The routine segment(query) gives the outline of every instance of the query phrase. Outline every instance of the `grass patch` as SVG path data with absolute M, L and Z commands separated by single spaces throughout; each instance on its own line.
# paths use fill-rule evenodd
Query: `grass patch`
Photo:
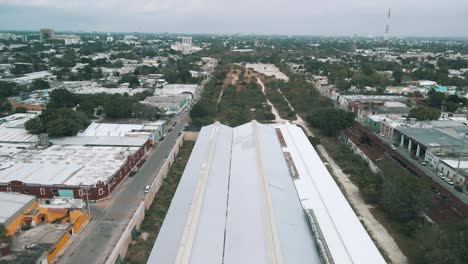
M 165 217 L 180 180 L 195 142 L 185 141 L 180 149 L 176 159 L 167 176 L 164 180 L 150 208 L 145 213 L 145 217 L 140 227 L 139 233 L 144 232 L 150 233 L 148 239 L 145 241 L 139 238 L 130 245 L 124 263 L 133 264 L 142 263 L 146 263 Z

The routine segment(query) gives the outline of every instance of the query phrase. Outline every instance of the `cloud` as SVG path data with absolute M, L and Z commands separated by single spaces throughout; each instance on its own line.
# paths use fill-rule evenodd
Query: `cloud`
M 20 29 L 26 27 L 30 29 L 46 24 L 55 28 L 74 30 L 79 29 L 113 31 L 137 31 L 141 30 L 155 32 L 225 32 L 229 33 L 238 32 L 298 34 L 322 34 L 326 35 L 341 34 L 382 35 L 384 30 L 388 8 L 392 6 L 392 19 L 391 32 L 396 35 L 468 35 L 468 10 L 467 0 L 352 0 L 183 0 L 11 0 L 0 0 L 0 29 Z

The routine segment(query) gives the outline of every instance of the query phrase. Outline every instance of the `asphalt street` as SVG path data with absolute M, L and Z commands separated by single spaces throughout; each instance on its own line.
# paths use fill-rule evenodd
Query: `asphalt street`
M 90 207 L 92 217 L 90 222 L 85 228 L 72 242 L 69 247 L 59 259 L 57 263 L 70 263 L 74 264 L 91 263 L 104 263 L 122 234 L 131 217 L 136 210 L 139 204 L 144 198 L 144 187 L 151 184 L 163 163 L 164 160 L 170 152 L 177 138 L 189 120 L 188 111 L 170 121 L 169 124 L 177 120 L 177 123 L 171 132 L 167 132 L 165 139 L 157 144 L 155 148 L 152 148 L 147 158 L 147 161 L 137 174 L 133 177 L 127 177 L 112 195 L 110 199 L 96 203 L 92 203 Z

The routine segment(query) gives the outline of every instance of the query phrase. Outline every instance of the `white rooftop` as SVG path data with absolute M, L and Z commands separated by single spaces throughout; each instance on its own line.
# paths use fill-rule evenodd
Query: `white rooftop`
M 12 167 L 0 171 L 0 182 L 4 182 L 7 183 L 14 180 L 20 181 L 24 183 L 35 184 L 64 184 L 68 179 L 79 171 L 83 166 L 76 165 L 70 164 L 52 164 L 30 163 L 25 163 L 22 162 L 14 164 Z
M 141 130 L 145 126 L 142 124 L 125 124 L 103 123 L 99 123 L 93 122 L 87 127 L 85 131 L 78 133 L 78 136 L 121 136 L 119 137 L 125 136 L 129 132 Z
M 77 136 L 73 137 L 66 137 L 51 139 L 51 143 L 58 145 L 71 145 L 92 146 L 136 146 L 140 147 L 144 145 L 148 139 L 148 137 L 139 137 L 117 136 Z
M 50 185 L 55 184 L 78 185 L 82 184 L 87 185 L 95 184 L 100 181 L 104 182 L 115 173 L 126 161 L 128 156 L 133 154 L 141 147 L 109 147 L 73 145 L 54 145 L 46 149 L 32 149 L 17 154 L 9 161 L 12 161 L 12 167 L 0 171 L 0 182 L 9 182 L 13 180 L 19 180 L 26 183 Z
M 155 89 L 155 94 L 168 95 L 175 95 L 179 94 L 188 93 L 195 94 L 196 90 L 197 90 L 198 86 L 197 84 L 167 84 L 169 85 L 165 85 L 162 89 Z
M 311 211 L 317 221 L 324 240 L 331 254 L 334 263 L 350 263 L 371 264 L 386 263 L 379 251 L 344 196 L 317 153 L 310 143 L 308 139 L 301 129 L 295 125 L 289 124 L 278 126 L 285 141 L 283 152 L 291 154 L 293 165 L 297 171 L 298 175 L 294 182 L 304 210 Z
M 23 194 L 15 193 L 0 192 L 0 223 L 3 224 L 9 222 L 19 212 L 25 207 L 30 204 L 36 200 L 35 196 L 27 195 Z
M 228 264 L 297 263 L 320 263 L 320 259 L 310 230 L 277 138 L 274 129 L 253 122 L 234 128 L 223 126 L 218 123 L 202 128 L 149 258 L 148 263 L 224 263 Z
M 27 121 L 37 116 L 37 114 L 31 114 L 14 114 L 0 119 L 0 142 L 9 143 L 34 143 L 38 141 L 37 136 L 29 133 L 25 130 L 24 125 Z
M 244 66 L 247 68 L 251 68 L 258 72 L 263 74 L 267 76 L 273 76 L 278 79 L 286 81 L 290 80 L 289 79 L 289 77 L 280 71 L 280 69 L 273 64 L 253 63 L 248 63 Z

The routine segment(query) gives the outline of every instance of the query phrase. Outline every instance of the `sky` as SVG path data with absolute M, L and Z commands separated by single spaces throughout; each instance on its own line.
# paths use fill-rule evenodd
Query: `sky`
M 140 32 L 201 33 L 224 33 L 306 35 L 342 35 L 379 36 L 384 34 L 388 9 L 392 7 L 392 15 L 390 25 L 390 35 L 399 36 L 468 37 L 468 0 L 0 0 L 0 30 L 36 30 L 47 27 L 60 31 Z

